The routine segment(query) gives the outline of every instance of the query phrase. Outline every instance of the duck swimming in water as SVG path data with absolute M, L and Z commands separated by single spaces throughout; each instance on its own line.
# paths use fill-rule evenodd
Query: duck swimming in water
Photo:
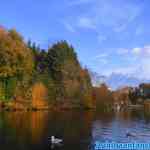
M 55 136 L 51 136 L 50 138 L 49 136 L 51 149 L 55 149 L 53 148 L 58 147 L 62 146 L 62 144 L 63 140 L 58 138 L 55 138 Z
M 127 130 L 126 137 L 136 137 L 136 135 L 128 131 Z
M 62 139 L 56 138 L 54 137 L 56 136 L 51 136 L 51 143 L 53 144 L 57 144 L 55 145 L 62 143 L 64 141 Z

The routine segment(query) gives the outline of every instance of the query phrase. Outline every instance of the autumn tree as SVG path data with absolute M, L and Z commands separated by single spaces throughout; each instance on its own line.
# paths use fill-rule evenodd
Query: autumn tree
M 32 54 L 30 50 L 31 49 L 28 49 L 25 43 L 19 33 L 17 33 L 15 29 L 7 30 L 6 31 L 3 27 L 2 29 L 1 27 L 0 32 L 0 74 L 1 82 L 3 86 L 4 87 L 0 89 L 6 89 L 10 86 L 12 86 L 10 81 L 11 81 L 13 77 L 16 81 L 16 84 L 19 84 L 23 86 L 21 87 L 25 87 L 29 79 L 32 74 L 33 65 Z M 15 88 L 13 87 L 11 87 L 11 90 Z M 14 84 L 15 82 L 15 81 L 13 81 Z M 20 81 L 20 83 L 18 82 L 17 81 Z M 4 93 L 9 93 L 7 92 L 6 92 Z
M 97 110 L 101 110 L 112 109 L 112 105 L 114 100 L 113 97 L 112 93 L 108 88 L 106 84 L 102 84 L 98 87 L 94 87 L 93 90 L 93 98 L 95 102 Z
M 8 98 L 17 96 L 22 97 L 22 99 L 29 100 L 33 99 L 32 104 L 36 104 L 36 99 L 41 99 L 45 96 L 50 104 L 54 104 L 56 103 L 60 105 L 67 104 L 67 103 L 71 106 L 89 108 L 93 107 L 92 94 L 92 86 L 90 77 L 87 69 L 83 69 L 80 64 L 78 60 L 77 55 L 73 47 L 65 41 L 61 41 L 54 44 L 47 49 L 42 49 L 35 43 L 29 40 L 26 44 L 22 37 L 15 29 L 7 30 L 3 28 L 0 28 L 0 90 L 0 99 L 7 99 L 5 93 L 9 93 Z M 41 101 L 37 101 L 37 103 L 41 103 Z
M 88 70 L 83 70 L 81 67 L 76 54 L 73 47 L 69 45 L 66 41 L 62 41 L 55 44 L 51 47 L 49 48 L 48 53 L 48 67 L 55 84 L 56 89 L 57 97 L 58 98 L 65 101 L 69 99 L 70 100 L 72 104 L 74 104 L 82 106 L 90 107 L 92 106 L 89 102 L 91 99 L 88 101 L 91 95 L 91 87 L 92 87 L 89 75 L 87 71 Z

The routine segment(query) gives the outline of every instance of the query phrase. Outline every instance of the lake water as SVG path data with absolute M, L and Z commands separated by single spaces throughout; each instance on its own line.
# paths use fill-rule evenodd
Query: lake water
M 144 116 L 143 112 L 138 110 L 139 111 L 133 111 L 114 113 L 97 113 L 90 111 L 70 111 L 36 112 L 6 112 L 0 113 L 0 149 L 3 150 L 47 150 L 51 149 L 48 140 L 48 136 L 54 135 L 58 137 L 63 138 L 64 142 L 62 147 L 57 147 L 53 149 L 68 150 L 93 150 L 92 144 L 96 141 L 102 141 L 127 142 L 137 141 L 140 142 L 150 142 L 150 118 Z M 135 134 L 137 136 L 129 138 L 125 136 L 127 131 L 128 131 Z

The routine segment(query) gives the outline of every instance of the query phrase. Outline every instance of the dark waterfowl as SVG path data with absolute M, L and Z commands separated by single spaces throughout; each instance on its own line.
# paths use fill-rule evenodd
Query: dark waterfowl
M 128 131 L 127 130 L 126 137 L 136 137 L 136 135 L 135 134 Z

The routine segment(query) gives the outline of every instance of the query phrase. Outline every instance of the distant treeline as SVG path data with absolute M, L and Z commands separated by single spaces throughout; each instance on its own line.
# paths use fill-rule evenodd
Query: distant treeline
M 94 107 L 92 96 L 92 86 L 91 81 L 88 70 L 86 68 L 82 68 L 78 60 L 77 55 L 74 50 L 74 48 L 65 41 L 61 41 L 54 44 L 47 49 L 41 49 L 37 44 L 30 41 L 26 43 L 23 39 L 21 35 L 14 29 L 7 30 L 3 28 L 0 28 L 0 101 L 25 101 L 32 103 L 33 98 L 37 100 L 42 98 L 39 96 L 40 98 L 36 97 L 36 95 L 41 95 L 43 93 L 43 98 L 49 105 L 62 105 L 65 107 L 79 107 L 90 108 Z

